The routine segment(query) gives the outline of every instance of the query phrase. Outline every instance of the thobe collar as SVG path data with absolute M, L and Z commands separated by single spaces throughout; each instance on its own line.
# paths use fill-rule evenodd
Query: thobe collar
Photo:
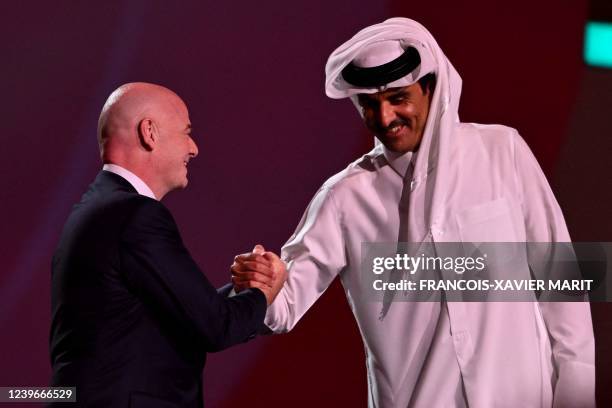
M 115 164 L 105 163 L 102 170 L 108 171 L 112 173 L 116 174 L 120 176 L 130 183 L 139 194 L 157 200 L 153 192 L 147 184 L 140 178 L 130 171 L 118 165 Z
M 383 145 L 383 153 L 387 161 L 393 170 L 402 178 L 406 177 L 409 168 L 411 164 L 416 158 L 416 152 L 409 151 L 405 153 L 394 152 L 388 149 Z

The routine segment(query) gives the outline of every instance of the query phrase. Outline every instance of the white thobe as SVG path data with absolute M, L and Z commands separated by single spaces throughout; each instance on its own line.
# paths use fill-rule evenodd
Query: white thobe
M 365 345 L 370 407 L 460 407 L 466 405 L 473 408 L 508 407 L 594 407 L 594 345 L 589 303 L 480 303 L 394 302 L 381 321 L 382 302 L 367 301 L 368 283 L 360 277 L 362 242 L 395 242 L 401 239 L 400 226 L 405 204 L 404 175 L 409 168 L 410 156 L 391 157 L 378 147 L 324 183 L 311 202 L 294 234 L 282 249 L 282 257 L 288 266 L 288 280 L 267 313 L 265 323 L 275 332 L 290 331 L 335 278 L 339 276 Z M 433 242 L 527 242 L 568 242 L 569 237 L 560 209 L 537 162 L 521 137 L 512 128 L 459 123 L 453 133 L 457 140 L 449 154 L 449 180 L 442 212 L 444 223 L 426 227 Z M 413 211 L 424 214 L 429 210 L 431 194 L 423 180 L 411 180 Z

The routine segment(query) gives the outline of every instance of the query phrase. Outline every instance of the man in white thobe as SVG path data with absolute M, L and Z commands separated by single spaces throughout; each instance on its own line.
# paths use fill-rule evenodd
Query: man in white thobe
M 326 94 L 334 99 L 350 97 L 378 141 L 374 149 L 325 182 L 308 207 L 295 233 L 282 249 L 281 256 L 288 270 L 288 280 L 267 313 L 265 323 L 275 333 L 290 331 L 338 275 L 365 343 L 370 407 L 594 407 L 594 344 L 589 303 L 489 302 L 397 302 L 392 296 L 373 303 L 368 295 L 371 284 L 361 274 L 362 242 L 570 242 L 570 238 L 560 209 L 534 156 L 515 130 L 504 126 L 461 123 L 457 117 L 462 80 L 426 28 L 407 18 L 393 18 L 364 29 L 332 53 L 326 67 Z M 232 269 L 237 290 L 245 286 L 248 270 L 262 255 L 255 253 L 239 256 Z

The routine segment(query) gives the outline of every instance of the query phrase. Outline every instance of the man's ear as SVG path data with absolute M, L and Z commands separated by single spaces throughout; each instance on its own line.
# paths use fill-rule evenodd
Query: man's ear
M 156 123 L 151 119 L 145 117 L 138 125 L 138 135 L 140 143 L 143 148 L 148 151 L 152 151 L 155 147 L 158 140 L 158 129 Z

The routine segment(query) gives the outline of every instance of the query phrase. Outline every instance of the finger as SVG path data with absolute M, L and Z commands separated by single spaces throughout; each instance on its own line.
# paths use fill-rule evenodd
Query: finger
M 232 273 L 251 272 L 257 272 L 270 277 L 270 278 L 274 278 L 276 276 L 276 272 L 273 267 L 266 266 L 259 263 L 251 262 L 244 262 L 246 263 L 236 265 L 231 268 Z
M 250 288 L 249 284 L 252 280 L 244 278 L 237 276 L 232 276 L 231 278 L 232 282 L 234 285 L 240 287 L 241 289 Z M 264 285 L 266 284 L 262 282 L 261 282 L 257 282 Z M 258 281 L 254 281 L 252 282 L 256 282 Z
M 243 262 L 235 262 L 231 265 L 230 270 L 232 274 L 237 273 L 248 271 L 254 271 L 262 273 L 268 275 L 273 275 L 273 271 L 274 271 L 273 267 L 266 264 L 250 261 Z
M 272 265 L 272 262 L 267 258 L 264 255 L 252 253 L 248 253 L 250 254 L 244 254 L 238 255 L 234 258 L 234 262 L 241 263 L 248 261 L 252 261 L 261 263 L 270 266 Z
M 272 293 L 272 289 L 268 286 L 260 282 L 254 281 L 247 281 L 239 284 L 240 286 L 246 288 L 244 289 L 256 288 L 260 289 L 265 294 L 266 298 L 270 297 Z
M 242 280 L 249 280 L 253 273 L 257 273 L 250 270 L 238 271 L 240 270 L 235 270 L 233 271 L 232 272 L 232 276 L 234 276 Z M 262 275 L 265 276 L 267 275 Z
M 236 255 L 234 259 L 242 258 L 247 257 L 253 254 L 251 253 L 253 252 L 246 252 L 248 253 L 244 253 Z
M 232 284 L 236 287 L 240 288 L 241 290 L 246 289 L 250 287 L 249 284 L 250 280 L 241 278 L 236 276 L 232 276 L 231 278 Z M 264 283 L 258 282 L 259 283 L 265 285 Z
M 268 263 L 263 263 L 255 261 L 247 260 L 249 261 L 242 261 L 240 262 L 236 261 L 231 265 L 230 269 L 235 270 L 241 271 L 248 270 L 254 270 L 258 271 L 262 273 L 269 274 L 274 271 L 275 265 Z
M 261 283 L 266 285 L 271 288 L 276 285 L 276 281 L 265 276 L 265 275 L 249 272 L 244 274 L 236 275 L 232 275 L 232 282 L 234 282 L 242 285 L 248 282 L 252 281 Z
M 263 254 L 265 252 L 265 248 L 260 244 L 256 244 L 252 252 L 256 254 Z
M 265 275 L 253 272 L 244 272 L 244 273 L 232 276 L 232 281 L 240 283 L 244 283 L 250 281 L 254 281 L 262 283 L 268 286 L 272 287 L 274 283 L 274 280 Z

